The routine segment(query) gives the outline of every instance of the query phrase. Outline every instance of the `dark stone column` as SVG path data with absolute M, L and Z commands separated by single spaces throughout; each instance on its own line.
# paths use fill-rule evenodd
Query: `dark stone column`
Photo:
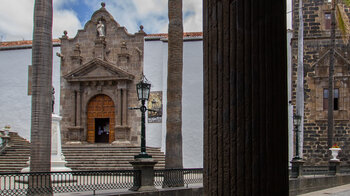
M 330 160 L 329 163 L 329 175 L 339 175 L 340 173 L 340 163 L 342 163 L 338 160 Z
M 287 94 L 286 7 L 285 1 L 222 0 L 204 0 L 203 6 L 204 58 L 204 185 L 205 195 L 288 195 L 288 132 L 287 109 L 288 105 Z
M 289 177 L 294 178 L 302 177 L 303 173 L 303 165 L 305 162 L 301 159 L 294 159 L 290 162 L 292 163 L 291 176 Z

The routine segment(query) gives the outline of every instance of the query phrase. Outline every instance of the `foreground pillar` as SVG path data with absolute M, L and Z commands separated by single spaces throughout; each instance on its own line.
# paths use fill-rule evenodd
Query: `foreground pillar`
M 340 163 L 342 163 L 338 160 L 330 160 L 329 163 L 329 175 L 334 175 L 332 176 L 339 175 L 340 173 Z
M 73 170 L 72 169 L 65 166 L 67 162 L 66 163 L 65 158 L 62 152 L 61 141 L 61 136 L 60 121 L 63 118 L 56 114 L 52 114 L 51 139 L 51 164 L 50 171 L 53 172 L 70 172 Z M 70 175 L 65 175 L 61 177 L 59 181 L 63 181 L 72 180 L 72 176 Z M 30 167 L 26 167 L 21 170 L 21 172 L 30 172 Z M 29 165 L 30 161 L 27 161 L 28 165 Z
M 291 172 L 291 176 L 289 177 L 294 178 L 298 178 L 303 176 L 303 165 L 305 162 L 301 159 L 294 159 L 291 161 L 292 167 Z
M 138 179 L 140 184 L 137 186 L 132 187 L 130 190 L 143 192 L 146 191 L 155 191 L 156 189 L 154 185 L 154 167 L 157 162 L 158 161 L 154 161 L 154 159 L 150 158 L 136 158 L 135 160 L 130 162 L 135 170 L 139 170 L 141 172 L 140 175 L 140 179 Z
M 204 0 L 203 5 L 204 61 L 204 189 L 205 195 L 288 195 L 288 108 L 287 92 L 286 17 L 286 1 L 222 0 Z

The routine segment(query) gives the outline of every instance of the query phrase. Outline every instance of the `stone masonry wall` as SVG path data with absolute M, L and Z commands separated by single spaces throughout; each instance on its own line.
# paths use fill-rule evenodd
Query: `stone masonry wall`
M 128 33 L 126 29 L 118 24 L 108 12 L 102 2 L 102 7 L 93 14 L 90 21 L 85 24 L 84 29 L 78 31 L 75 37 L 69 38 L 68 35 L 74 35 L 75 32 L 65 32 L 61 39 L 61 71 L 61 86 L 60 113 L 63 117 L 61 127 L 63 135 L 63 143 L 70 140 L 87 141 L 87 125 L 86 121 L 87 105 L 90 99 L 97 95 L 101 94 L 109 96 L 113 100 L 115 107 L 115 121 L 116 137 L 120 137 L 117 129 L 121 130 L 123 135 L 128 134 L 123 138 L 123 142 L 131 142 L 132 145 L 137 145 L 140 141 L 140 119 L 141 115 L 138 110 L 128 110 L 127 107 L 135 107 L 139 105 L 136 93 L 136 84 L 141 80 L 143 69 L 144 38 L 145 34 L 140 26 L 140 32 L 133 34 Z M 97 30 L 97 26 L 101 20 L 104 25 L 104 36 L 100 35 Z M 77 70 L 80 74 L 81 79 L 74 80 L 75 75 L 69 74 Z M 67 81 L 67 75 L 74 81 Z M 89 69 L 89 62 L 92 66 Z M 81 67 L 82 71 L 78 71 Z
M 323 89 L 328 89 L 328 77 L 329 55 L 328 53 L 330 41 L 330 30 L 325 28 L 325 14 L 329 13 L 331 4 L 326 1 L 304 1 L 303 11 L 304 17 L 304 91 L 305 95 L 304 118 L 304 142 L 303 157 L 307 165 L 327 165 L 330 158 L 330 153 L 327 146 L 327 111 L 323 107 Z M 338 144 L 342 149 L 338 158 L 345 164 L 350 164 L 350 161 L 347 155 L 350 153 L 350 116 L 349 112 L 350 108 L 349 96 L 350 92 L 349 53 L 349 47 L 344 44 L 337 30 L 336 47 L 334 88 L 339 88 L 339 110 L 334 110 L 334 143 Z M 294 30 L 294 37 L 291 42 L 292 48 L 292 102 L 295 106 L 296 90 L 297 55 L 298 47 L 298 8 L 298 1 L 294 0 L 293 24 Z

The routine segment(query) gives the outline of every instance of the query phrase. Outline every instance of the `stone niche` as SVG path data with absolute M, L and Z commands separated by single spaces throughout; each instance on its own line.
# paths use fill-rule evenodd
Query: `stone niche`
M 85 143 L 110 143 L 118 145 L 139 145 L 140 137 L 140 115 L 138 111 L 128 110 L 128 107 L 135 107 L 139 105 L 136 93 L 136 83 L 141 80 L 143 68 L 144 33 L 141 26 L 139 32 L 133 34 L 129 34 L 126 29 L 117 23 L 106 9 L 103 2 L 102 7 L 94 13 L 89 21 L 85 24 L 84 29 L 78 31 L 74 38 L 69 38 L 66 30 L 61 38 L 61 53 L 57 55 L 61 57 L 61 92 L 60 113 L 63 117 L 61 126 L 64 143 L 72 143 L 76 144 Z
M 324 100 L 324 89 L 328 89 L 329 54 L 329 50 L 321 55 L 319 60 L 314 63 L 311 67 L 314 68 L 314 73 L 313 77 L 306 78 L 308 82 L 307 83 L 312 93 L 310 93 L 310 102 L 307 103 L 308 106 L 312 106 L 313 111 L 311 112 L 314 116 L 311 117 L 312 120 L 321 121 L 327 121 L 328 114 L 328 110 L 324 108 L 324 104 L 328 104 L 328 100 Z M 335 50 L 335 55 L 334 78 L 334 89 L 338 89 L 338 109 L 334 111 L 334 119 L 338 121 L 347 121 L 349 118 L 348 112 L 349 106 L 349 100 L 348 96 L 349 92 L 348 85 L 349 87 L 349 73 L 350 63 L 339 51 Z

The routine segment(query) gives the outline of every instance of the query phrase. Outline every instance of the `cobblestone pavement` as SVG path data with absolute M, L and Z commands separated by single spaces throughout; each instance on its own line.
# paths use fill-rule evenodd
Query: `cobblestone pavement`
M 348 185 L 344 185 L 331 188 L 309 193 L 300 195 L 301 196 L 324 196 L 350 196 L 350 184 L 346 184 Z

